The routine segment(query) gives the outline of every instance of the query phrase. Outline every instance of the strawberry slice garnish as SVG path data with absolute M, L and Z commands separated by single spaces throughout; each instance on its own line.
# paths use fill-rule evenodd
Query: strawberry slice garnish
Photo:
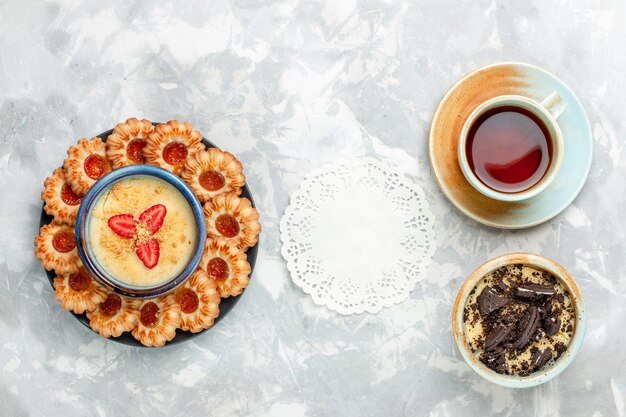
M 167 210 L 165 206 L 161 204 L 156 204 L 145 210 L 139 217 L 139 221 L 145 224 L 150 232 L 150 233 L 154 234 L 159 230 L 163 223 Z
M 130 214 L 121 214 L 113 216 L 108 220 L 108 225 L 114 232 L 122 237 L 135 240 L 135 250 L 137 256 L 147 268 L 153 268 L 158 264 L 160 251 L 160 246 L 159 241 L 155 238 L 150 236 L 157 232 L 162 226 L 167 210 L 165 206 L 161 204 L 156 204 L 144 211 L 140 216 L 138 221 Z M 139 225 L 139 232 L 136 230 Z
M 158 263 L 160 251 L 160 246 L 158 240 L 154 238 L 150 238 L 147 242 L 141 244 L 137 241 L 136 248 L 136 254 L 146 267 L 150 269 L 156 266 Z
M 108 226 L 117 234 L 125 238 L 131 238 L 134 236 L 136 229 L 136 222 L 131 214 L 121 214 L 110 217 L 108 221 Z

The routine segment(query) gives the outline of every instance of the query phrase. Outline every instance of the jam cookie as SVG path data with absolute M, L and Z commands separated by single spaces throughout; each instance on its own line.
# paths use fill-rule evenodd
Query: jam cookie
M 130 331 L 135 328 L 139 320 L 140 313 L 139 308 L 140 301 L 127 298 L 114 293 L 109 293 L 104 301 L 98 305 L 96 309 L 91 312 L 87 312 L 87 316 L 90 321 L 90 325 L 93 331 L 97 332 L 103 337 L 107 338 L 112 337 L 118 337 L 124 332 Z
M 211 327 L 219 313 L 220 294 L 217 290 L 216 281 L 208 276 L 204 270 L 198 269 L 175 293 L 175 298 L 181 309 L 181 329 L 195 333 Z
M 82 314 L 86 311 L 92 311 L 107 298 L 106 290 L 91 277 L 84 267 L 81 267 L 77 273 L 61 275 L 55 278 L 53 284 L 55 289 L 54 296 L 64 309 L 78 314 Z
M 258 240 L 258 236 L 261 230 L 261 226 L 259 222 L 259 213 L 251 204 L 247 198 L 240 198 L 234 193 L 220 194 L 204 205 L 204 210 L 207 232 L 210 237 L 223 237 L 233 241 L 244 250 L 255 245 Z
M 95 137 L 90 140 L 83 138 L 79 140 L 77 144 L 70 147 L 67 152 L 68 158 L 65 159 L 63 166 L 67 182 L 71 185 L 73 191 L 79 195 L 84 195 L 91 187 L 95 182 L 107 173 L 111 171 L 110 163 L 106 157 L 105 146 L 100 137 Z
M 79 207 L 83 197 L 75 193 L 67 182 L 62 168 L 58 168 L 54 170 L 53 175 L 47 178 L 44 182 L 44 190 L 41 195 L 45 203 L 44 210 L 50 215 L 54 216 L 54 222 L 59 224 L 64 223 L 73 226 L 75 222 Z
M 175 119 L 166 123 L 157 125 L 154 131 L 148 136 L 146 145 L 144 149 L 144 155 L 148 163 L 155 165 L 168 170 L 179 176 L 188 157 L 192 156 L 197 152 L 203 150 L 205 146 L 201 143 L 202 137 L 200 132 L 193 129 L 192 125 L 187 122 L 181 123 Z
M 207 273 L 208 277 L 214 279 L 221 297 L 226 298 L 230 296 L 236 296 L 242 293 L 244 289 L 248 286 L 251 269 L 250 265 L 247 261 L 247 256 L 242 250 L 238 248 L 235 242 L 231 240 L 227 240 L 221 237 L 207 239 L 199 267 Z
M 36 248 L 35 253 L 36 257 L 41 261 L 45 269 L 49 271 L 54 269 L 57 275 L 61 275 L 77 273 L 81 264 L 76 247 L 76 239 L 73 228 L 67 225 L 52 223 L 41 227 L 40 233 L 36 238 L 34 243 Z
M 181 321 L 181 307 L 176 301 L 175 294 L 170 294 L 157 298 L 144 301 L 140 309 L 140 319 L 136 326 L 132 332 L 133 337 L 141 342 L 144 346 L 151 346 L 160 347 L 175 337 L 176 329 L 180 327 Z
M 144 156 L 143 151 L 148 135 L 154 131 L 154 126 L 150 121 L 145 119 L 139 120 L 135 118 L 129 118 L 124 123 L 120 123 L 116 125 L 111 135 L 108 136 L 106 143 L 106 154 L 113 168 L 114 169 L 133 164 L 143 164 L 147 161 Z
M 188 158 L 181 175 L 183 179 L 190 187 L 201 202 L 205 202 L 219 194 L 230 192 L 240 195 L 245 181 L 242 164 L 229 152 L 222 151 L 216 148 L 211 148 L 207 150 L 198 152 L 192 157 Z

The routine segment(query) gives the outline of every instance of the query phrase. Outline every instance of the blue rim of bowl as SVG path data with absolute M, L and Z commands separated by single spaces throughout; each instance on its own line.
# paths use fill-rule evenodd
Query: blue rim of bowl
M 478 374 L 483 378 L 498 385 L 510 388 L 528 388 L 543 384 L 554 378 L 564 371 L 573 361 L 583 344 L 586 332 L 587 316 L 582 294 L 575 281 L 563 267 L 554 261 L 539 255 L 528 253 L 516 252 L 499 256 L 484 263 L 471 273 L 460 289 L 454 304 L 452 321 L 453 333 L 457 347 L 466 363 Z M 564 287 L 569 292 L 576 311 L 576 319 L 574 323 L 574 333 L 565 352 L 551 365 L 527 376 L 519 376 L 498 374 L 481 363 L 469 349 L 465 337 L 463 314 L 469 294 L 482 278 L 499 267 L 518 263 L 548 271 L 559 280 Z M 522 257 L 527 259 L 523 262 L 517 262 L 514 257 Z
M 158 297 L 171 291 L 184 282 L 196 269 L 201 259 L 206 240 L 206 229 L 202 207 L 193 192 L 183 180 L 174 174 L 162 168 L 145 164 L 138 164 L 124 167 L 114 170 L 99 179 L 84 197 L 79 208 L 75 228 L 79 256 L 87 270 L 106 286 L 112 289 L 117 293 L 128 297 L 141 299 Z M 93 206 L 110 187 L 119 182 L 131 178 L 141 176 L 153 177 L 165 181 L 175 187 L 187 201 L 192 209 L 197 226 L 198 233 L 192 257 L 181 272 L 171 279 L 154 286 L 135 286 L 125 284 L 101 268 L 90 250 L 88 225 Z

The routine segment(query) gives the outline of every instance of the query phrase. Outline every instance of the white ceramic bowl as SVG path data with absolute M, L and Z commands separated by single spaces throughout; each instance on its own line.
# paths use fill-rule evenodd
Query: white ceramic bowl
M 527 253 L 512 253 L 497 257 L 483 264 L 468 277 L 459 291 L 454 306 L 452 320 L 452 327 L 455 340 L 461 354 L 470 367 L 481 376 L 489 381 L 505 387 L 522 388 L 535 386 L 543 383 L 559 375 L 573 360 L 582 345 L 586 329 L 587 318 L 581 293 L 575 282 L 565 269 L 555 262 L 541 256 Z M 525 377 L 499 374 L 485 366 L 471 351 L 464 329 L 463 314 L 466 302 L 471 291 L 482 278 L 491 272 L 501 267 L 515 264 L 524 264 L 551 273 L 564 287 L 570 294 L 575 310 L 574 331 L 566 351 L 553 363 L 530 375 Z

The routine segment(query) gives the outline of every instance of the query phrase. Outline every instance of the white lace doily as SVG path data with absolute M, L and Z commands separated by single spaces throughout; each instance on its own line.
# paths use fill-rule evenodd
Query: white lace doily
M 343 314 L 374 313 L 404 300 L 422 278 L 434 252 L 435 244 L 432 214 L 429 210 L 422 189 L 391 165 L 372 159 L 342 161 L 316 170 L 306 177 L 298 191 L 293 194 L 280 224 L 282 252 L 294 282 L 313 297 L 313 301 Z

